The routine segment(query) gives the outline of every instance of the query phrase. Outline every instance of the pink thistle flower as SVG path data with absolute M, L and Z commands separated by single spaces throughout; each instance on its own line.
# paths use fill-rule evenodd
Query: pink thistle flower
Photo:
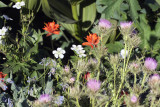
M 134 22 L 129 21 L 131 22 L 120 22 L 120 25 L 121 29 L 127 29 L 131 28 L 131 27 L 133 23 Z
M 131 95 L 131 101 L 132 103 L 136 103 L 138 99 L 134 94 L 132 97 Z
M 99 90 L 101 85 L 101 82 L 97 80 L 93 79 L 89 79 L 91 80 L 88 80 L 87 85 L 87 89 L 88 87 L 91 91 L 95 92 Z
M 157 67 L 157 61 L 154 59 L 149 57 L 145 59 L 145 61 L 144 66 L 149 70 L 155 70 Z
M 38 101 L 39 99 L 39 102 L 44 103 L 50 102 L 52 98 L 51 97 L 49 94 L 43 94 L 39 97 Z
M 100 27 L 103 27 L 107 29 L 111 28 L 111 25 L 113 24 L 109 23 L 111 22 L 105 19 L 100 19 L 99 24 Z
M 75 77 L 71 77 L 73 78 L 70 78 L 70 83 L 73 83 L 75 81 Z
M 133 68 L 138 68 L 140 66 L 138 64 L 134 63 L 132 63 Z

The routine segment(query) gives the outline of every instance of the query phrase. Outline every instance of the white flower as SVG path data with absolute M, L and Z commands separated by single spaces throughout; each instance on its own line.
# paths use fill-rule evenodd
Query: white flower
M 57 51 L 55 50 L 52 52 L 57 59 L 58 57 L 62 59 L 64 58 L 64 55 L 62 54 L 65 54 L 65 50 L 64 50 L 61 48 L 57 48 Z
M 71 50 L 73 50 L 77 52 L 79 52 L 80 50 L 84 50 L 83 49 L 82 45 L 78 45 L 76 46 L 77 45 L 72 45 Z
M 21 7 L 25 5 L 25 2 L 23 1 L 21 2 L 17 2 L 14 6 L 13 4 L 13 8 L 20 9 L 21 9 Z
M 128 53 L 127 49 L 125 52 L 125 49 L 122 49 L 120 53 L 121 57 L 124 59 L 126 56 L 127 58 Z
M 4 28 L 0 29 L 0 35 L 4 36 L 7 31 L 7 28 L 6 27 L 2 27 Z
M 21 4 L 19 5 L 24 6 L 25 4 L 25 2 L 23 1 L 19 3 Z
M 85 51 L 86 50 L 80 50 L 78 53 L 79 57 L 85 57 L 86 55 L 85 53 L 84 55 Z

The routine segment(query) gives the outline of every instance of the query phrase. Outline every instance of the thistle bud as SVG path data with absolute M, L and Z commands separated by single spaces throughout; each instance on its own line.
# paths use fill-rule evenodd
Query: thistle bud
M 160 78 L 159 74 L 153 74 L 149 79 L 149 86 L 152 88 L 157 87 L 155 86 L 160 85 Z
M 120 22 L 120 29 L 122 34 L 127 36 L 127 35 L 131 34 L 132 30 L 131 32 L 132 28 L 132 26 L 133 22 L 129 21 L 131 22 Z

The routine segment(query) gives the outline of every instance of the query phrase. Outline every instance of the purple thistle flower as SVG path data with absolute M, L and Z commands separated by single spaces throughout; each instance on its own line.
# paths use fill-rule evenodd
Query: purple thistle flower
M 155 70 L 157 67 L 157 61 L 154 59 L 149 57 L 145 59 L 145 61 L 144 66 L 149 70 Z
M 95 92 L 99 90 L 101 85 L 101 82 L 97 80 L 93 79 L 90 79 L 89 81 L 88 79 L 87 86 L 91 91 Z
M 39 97 L 38 101 L 39 99 L 39 102 L 44 103 L 50 102 L 51 100 L 51 96 L 48 94 L 43 94 Z
M 70 83 L 73 83 L 75 81 L 75 77 L 71 77 L 70 79 Z
M 100 27 L 103 27 L 107 29 L 111 28 L 111 25 L 113 24 L 109 23 L 111 22 L 105 19 L 100 19 L 99 24 Z
M 134 22 L 129 21 L 131 22 L 120 22 L 120 25 L 121 29 L 127 29 L 131 27 L 133 23 Z
M 136 103 L 138 99 L 134 94 L 132 97 L 131 95 L 131 101 L 132 103 Z

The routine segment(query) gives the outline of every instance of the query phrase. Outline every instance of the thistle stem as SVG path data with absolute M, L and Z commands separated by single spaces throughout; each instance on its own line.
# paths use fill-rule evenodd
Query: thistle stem
M 77 79 L 76 82 L 80 81 L 79 80 L 79 79 L 81 72 L 78 71 L 77 75 Z
M 77 107 L 80 107 L 80 105 L 77 97 L 76 99 L 76 103 Z
M 116 96 L 116 65 L 114 65 L 114 93 Z
M 95 98 L 92 98 L 92 107 L 96 107 L 94 105 Z
M 134 85 L 136 85 L 137 77 L 136 78 L 136 73 L 134 73 Z
M 146 75 L 147 77 L 147 73 L 145 71 L 144 76 L 142 82 L 141 88 L 142 87 L 143 88 L 145 81 Z

